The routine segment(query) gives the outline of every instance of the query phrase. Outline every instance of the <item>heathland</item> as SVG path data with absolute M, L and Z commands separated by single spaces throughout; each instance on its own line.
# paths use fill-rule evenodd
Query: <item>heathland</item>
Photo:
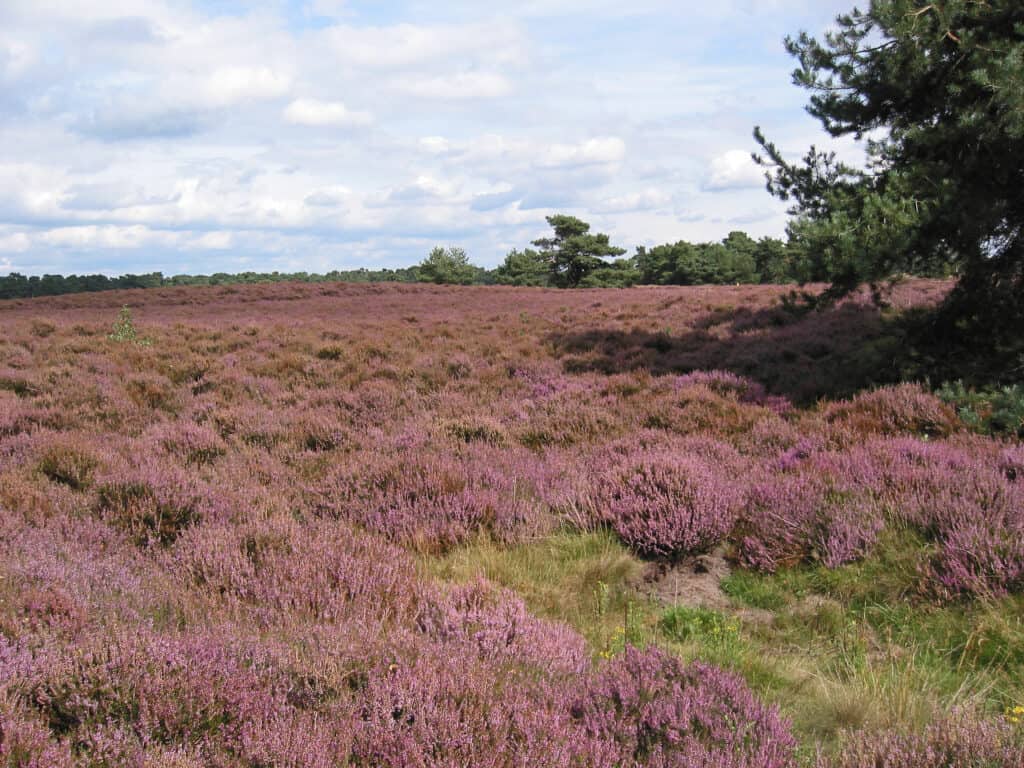
M 786 307 L 784 289 L 768 286 L 566 291 L 528 288 L 313 284 L 157 289 L 5 302 L 0 307 L 0 751 L 4 766 L 732 766 L 736 767 L 1021 766 L 1024 693 L 1024 450 L 1013 427 L 993 436 L 991 410 L 964 399 L 955 407 L 918 383 L 891 384 L 906 350 L 898 323 L 908 310 L 940 302 L 950 284 L 916 279 L 894 287 L 884 308 L 859 295 L 810 314 Z

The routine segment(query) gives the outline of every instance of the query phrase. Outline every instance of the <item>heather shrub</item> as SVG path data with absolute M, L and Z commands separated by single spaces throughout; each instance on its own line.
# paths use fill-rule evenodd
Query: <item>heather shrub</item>
M 1024 486 L 1010 478 L 1006 469 L 1000 465 L 998 455 L 979 455 L 968 448 L 940 443 L 928 444 L 911 441 L 896 441 L 875 447 L 884 468 L 887 499 L 897 520 L 916 529 L 938 546 L 926 571 L 932 591 L 944 596 L 999 594 L 1021 588 L 1024 583 Z
M 849 428 L 862 435 L 876 434 L 887 435 L 909 434 L 913 435 L 942 436 L 950 435 L 960 428 L 960 423 L 952 409 L 936 397 L 924 391 L 919 384 L 902 384 L 884 387 L 857 395 L 852 400 L 831 404 L 824 409 L 824 418 L 830 423 Z
M 324 346 L 317 350 L 316 357 L 321 360 L 330 361 L 338 361 L 343 359 L 346 354 L 345 348 L 336 344 Z
M 70 748 L 66 743 L 59 743 L 52 740 L 49 729 L 36 718 L 9 703 L 0 702 L 0 765 L 4 768 L 71 768 L 75 765 Z
M 724 539 L 735 523 L 742 501 L 742 492 L 733 481 L 717 474 L 709 462 L 694 455 L 663 450 L 649 450 L 632 455 L 603 475 L 599 492 L 599 513 L 627 545 L 647 556 L 673 557 L 708 549 Z
M 75 635 L 83 628 L 86 622 L 87 612 L 85 606 L 64 587 L 51 583 L 22 585 L 18 595 L 18 613 L 15 618 L 20 621 L 21 629 L 33 632 L 48 631 L 58 634 Z
M 37 464 L 38 470 L 52 482 L 62 484 L 76 491 L 85 490 L 91 485 L 94 473 L 99 464 L 99 460 L 93 452 L 83 445 L 71 442 L 55 442 L 44 448 Z
M 140 544 L 156 543 L 165 545 L 172 542 L 187 528 L 216 512 L 215 498 L 191 474 L 155 460 L 138 458 L 97 476 L 95 509 L 106 521 L 129 534 Z
M 429 601 L 417 617 L 418 626 L 428 637 L 442 644 L 459 647 L 459 656 L 469 650 L 488 662 L 521 664 L 531 666 L 540 671 L 580 675 L 589 670 L 589 655 L 583 638 L 566 626 L 544 621 L 529 614 L 523 601 L 512 593 L 495 588 L 482 580 L 452 588 L 447 594 Z
M 338 449 L 350 444 L 351 440 L 346 425 L 333 413 L 318 410 L 303 415 L 291 426 L 290 430 L 294 440 L 301 449 L 312 452 L 323 452 Z
M 980 720 L 961 710 L 931 725 L 922 733 L 910 733 L 890 731 L 847 734 L 838 757 L 831 759 L 819 759 L 818 768 L 1018 768 L 1024 764 L 1024 739 L 1019 731 L 1007 723 L 993 720 Z
M 514 667 L 490 665 L 478 659 L 454 656 L 447 647 L 428 645 L 400 655 L 372 670 L 358 699 L 358 717 L 351 761 L 352 766 L 404 768 L 408 766 L 508 768 L 515 766 L 568 766 L 582 763 L 580 738 L 570 724 L 564 700 L 565 680 L 558 686 L 518 672 Z
M 264 654 L 208 636 L 182 637 L 158 637 L 145 633 L 121 633 L 107 640 L 76 648 L 74 653 L 47 653 L 33 661 L 22 681 L 24 702 L 45 717 L 52 735 L 65 738 L 102 765 L 104 760 L 117 764 L 140 757 L 145 743 L 176 745 L 201 744 L 207 759 L 241 750 L 242 735 L 251 723 L 272 722 L 276 713 L 286 714 L 291 710 L 285 699 L 286 682 Z
M 139 373 L 131 376 L 125 381 L 123 386 L 128 397 L 134 404 L 142 408 L 152 410 L 161 410 L 171 413 L 175 413 L 179 406 L 177 395 L 171 382 L 164 377 L 153 373 Z
M 301 523 L 291 518 L 279 517 L 236 525 L 218 523 L 197 527 L 185 533 L 175 546 L 174 557 L 182 572 L 197 584 L 217 594 L 242 601 L 260 609 L 311 616 L 322 622 L 379 621 L 409 617 L 418 603 L 421 591 L 417 585 L 415 568 L 407 554 L 373 536 L 356 532 L 346 525 L 333 521 Z
M 1018 444 L 1018 445 L 1006 448 L 1002 453 L 1000 457 L 1000 468 L 1007 478 L 1012 481 L 1019 482 L 1024 482 L 1024 444 Z
M 345 467 L 309 490 L 313 505 L 318 514 L 345 519 L 399 542 L 427 552 L 444 551 L 481 532 L 486 532 L 503 541 L 513 540 L 523 534 L 536 533 L 543 524 L 535 495 L 523 487 L 530 485 L 529 480 L 490 465 L 486 457 L 493 456 L 484 445 L 483 453 L 460 456 L 425 453 L 411 460 L 402 456 L 377 456 L 369 463 Z
M 450 421 L 443 425 L 444 432 L 454 440 L 465 443 L 481 442 L 492 445 L 500 446 L 506 443 L 505 429 L 500 424 L 487 420 L 471 421 L 467 420 Z
M 877 501 L 846 473 L 829 474 L 823 466 L 809 462 L 794 472 L 780 471 L 770 472 L 751 486 L 738 528 L 738 551 L 745 566 L 768 572 L 805 562 L 821 562 L 831 568 L 861 558 L 870 551 L 884 525 L 884 518 Z M 783 467 L 790 467 L 794 460 L 788 452 L 781 461 Z
M 209 464 L 227 452 L 227 446 L 218 434 L 208 426 L 182 420 L 161 424 L 150 431 L 147 435 L 165 451 L 179 457 L 187 464 L 198 465 Z
M 795 741 L 775 709 L 762 704 L 737 677 L 703 663 L 684 664 L 680 659 L 653 647 L 643 651 L 631 648 L 605 665 L 571 706 L 572 717 L 588 740 L 611 750 L 587 765 L 626 766 L 748 766 L 759 768 L 781 768 L 794 765 Z
M 718 370 L 698 370 L 677 378 L 674 385 L 677 391 L 688 387 L 703 386 L 719 395 L 736 398 L 741 402 L 765 406 L 778 413 L 786 413 L 792 409 L 792 405 L 785 397 L 768 394 L 763 385 L 728 371 Z

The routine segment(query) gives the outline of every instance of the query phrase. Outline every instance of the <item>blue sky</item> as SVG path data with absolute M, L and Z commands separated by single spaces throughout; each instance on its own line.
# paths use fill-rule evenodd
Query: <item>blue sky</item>
M 784 207 L 765 193 L 762 176 L 749 160 L 755 123 L 795 156 L 826 140 L 815 121 L 804 113 L 805 94 L 789 82 L 793 63 L 783 50 L 782 38 L 803 28 L 818 34 L 852 4 L 835 0 L 720 0 L 716 2 L 573 0 L 359 2 L 355 0 L 4 0 L 0 5 L 0 273 L 287 271 L 403 266 L 417 262 L 436 244 L 465 246 L 474 262 L 492 267 L 510 250 L 546 234 L 545 215 L 562 211 L 582 217 L 623 247 L 721 238 L 734 229 L 778 237 L 785 227 Z

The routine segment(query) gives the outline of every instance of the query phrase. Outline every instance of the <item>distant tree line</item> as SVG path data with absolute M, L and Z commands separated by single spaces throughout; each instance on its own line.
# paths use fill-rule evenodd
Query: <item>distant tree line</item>
M 254 272 L 164 276 L 161 272 L 113 277 L 102 275 L 57 275 L 27 276 L 14 272 L 0 278 L 0 300 L 122 289 L 199 285 L 204 286 L 282 282 L 381 282 L 531 286 L 571 288 L 584 287 L 626 287 L 635 285 L 776 284 L 828 281 L 830 277 L 817 261 L 804 255 L 798 246 L 767 236 L 756 241 L 744 232 L 734 231 L 719 242 L 692 243 L 684 240 L 647 249 L 641 245 L 633 256 L 624 259 L 625 250 L 611 245 L 608 235 L 591 233 L 589 224 L 569 215 L 547 216 L 554 236 L 535 240 L 532 248 L 510 251 L 498 267 L 490 270 L 471 263 L 465 250 L 457 246 L 435 247 L 419 265 L 396 269 L 357 269 L 314 273 Z
M 206 286 L 284 282 L 395 282 L 412 283 L 421 281 L 418 266 L 407 268 L 372 270 L 364 269 L 333 271 L 321 274 L 302 272 L 289 273 L 271 272 L 216 273 L 209 275 L 183 275 L 166 276 L 159 272 L 138 275 L 130 274 L 114 277 L 99 274 L 89 275 L 57 275 L 27 276 L 14 272 L 0 278 L 0 299 L 26 298 L 84 292 L 92 292 L 136 288 L 149 288 L 196 285 Z

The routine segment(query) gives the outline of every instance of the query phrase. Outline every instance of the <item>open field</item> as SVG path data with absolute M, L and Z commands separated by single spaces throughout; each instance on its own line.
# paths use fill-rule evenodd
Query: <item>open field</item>
M 951 408 L 917 384 L 889 385 L 903 369 L 900 313 L 941 300 L 949 284 L 921 279 L 896 286 L 885 311 L 858 297 L 822 314 L 794 314 L 783 306 L 784 288 L 767 286 L 567 291 L 510 288 L 305 284 L 129 291 L 0 302 L 0 766 L 704 766 L 708 768 L 1021 766 L 1024 757 L 1024 446 L 974 433 Z

